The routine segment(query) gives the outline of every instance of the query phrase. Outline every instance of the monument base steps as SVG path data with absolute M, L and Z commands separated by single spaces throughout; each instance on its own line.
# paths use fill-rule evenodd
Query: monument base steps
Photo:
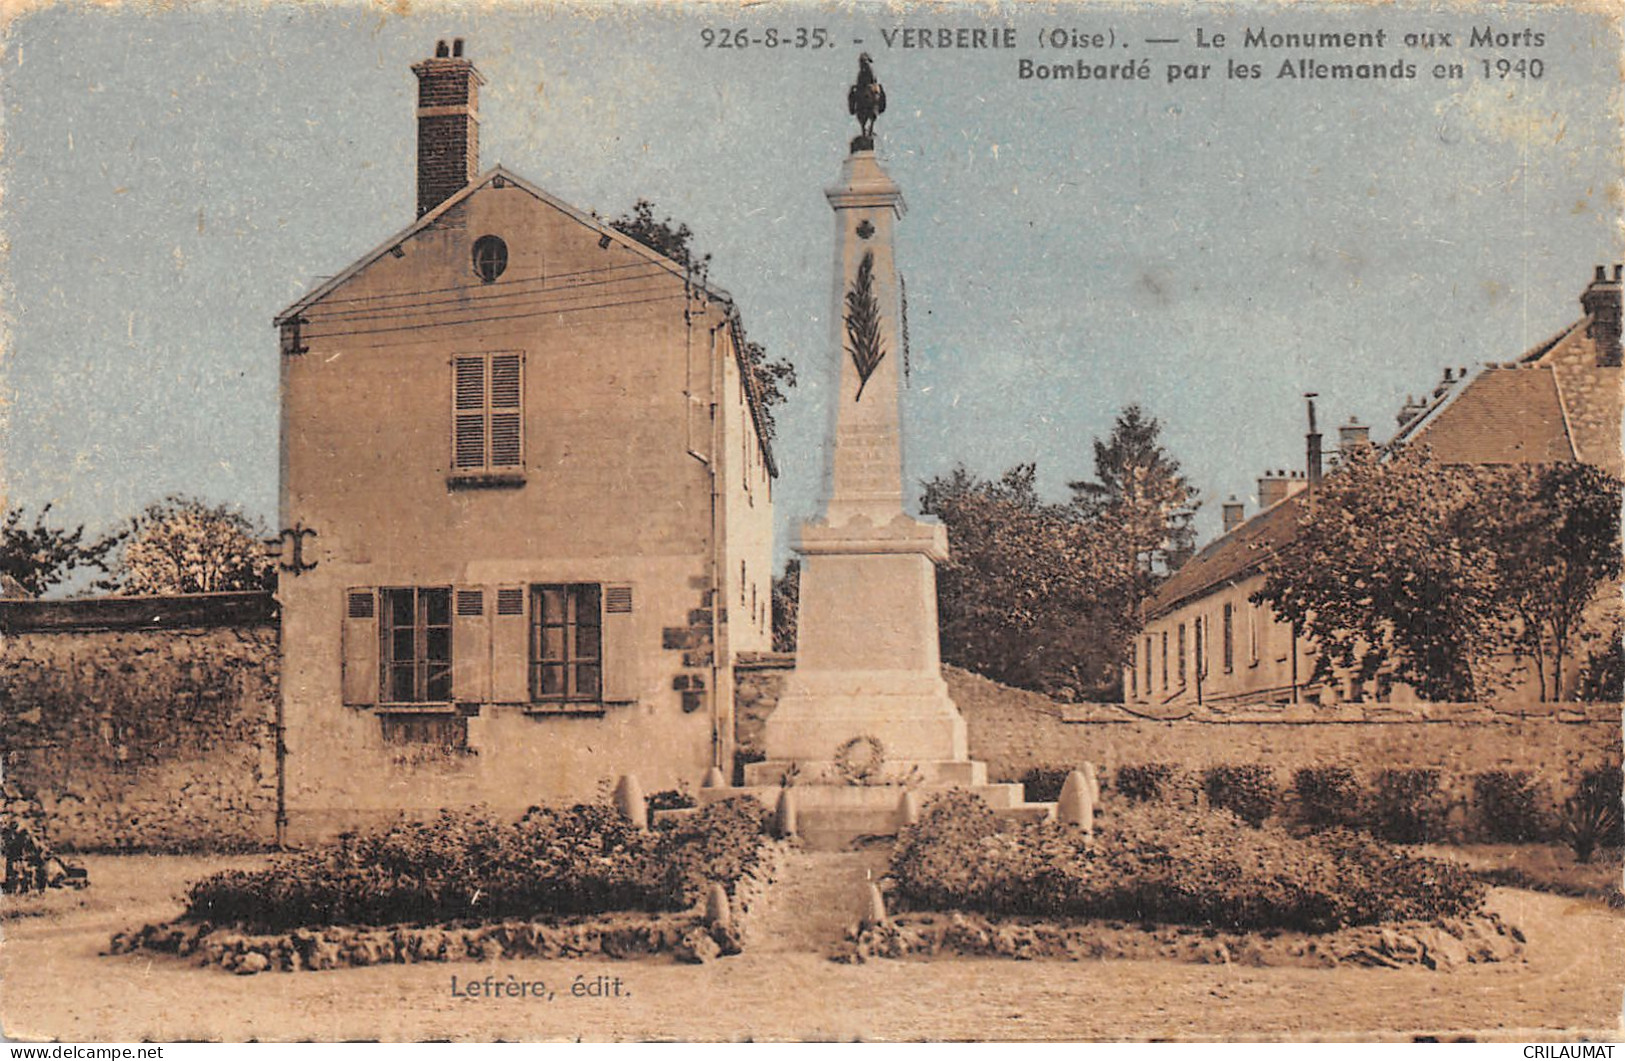
M 900 785 L 847 785 L 811 784 L 791 787 L 796 804 L 797 832 L 807 849 L 822 851 L 843 850 L 860 837 L 895 837 L 901 828 L 900 805 L 906 788 Z M 1026 803 L 1022 785 L 1014 783 L 925 784 L 914 789 L 923 807 L 933 793 L 951 787 L 965 788 L 982 798 L 1002 822 L 1047 821 L 1056 813 L 1054 803 Z M 776 784 L 750 784 L 742 787 L 701 789 L 696 795 L 701 806 L 742 795 L 752 796 L 770 810 L 777 806 L 782 788 Z M 985 763 L 937 764 L 941 765 L 981 767 L 985 773 Z M 661 811 L 656 817 L 691 812 Z

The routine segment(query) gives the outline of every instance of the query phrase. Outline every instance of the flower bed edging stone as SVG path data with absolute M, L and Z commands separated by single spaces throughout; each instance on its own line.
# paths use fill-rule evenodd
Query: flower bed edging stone
M 1319 935 L 1295 932 L 1239 933 L 1180 926 L 1142 927 L 1119 922 L 1046 920 L 1033 918 L 992 918 L 975 913 L 903 913 L 882 924 L 852 929 L 832 960 L 857 964 L 872 958 L 913 959 L 959 956 L 1000 957 L 1022 960 L 1167 959 L 1196 963 L 1333 968 L 1341 966 L 1398 967 L 1417 966 L 1439 971 L 1454 971 L 1470 964 L 1523 960 L 1524 935 L 1492 912 L 1465 918 L 1356 927 Z
M 592 957 L 630 959 L 665 953 L 680 961 L 698 963 L 741 952 L 749 933 L 750 915 L 780 873 L 787 844 L 775 841 L 764 846 L 762 857 L 737 880 L 731 904 L 733 916 L 729 924 L 709 925 L 697 910 L 668 914 L 629 912 L 544 920 L 508 920 L 486 923 L 461 922 L 441 925 L 331 926 L 304 928 L 277 934 L 249 934 L 233 926 L 175 920 L 113 935 L 108 954 L 148 951 L 192 958 L 198 964 L 246 975 L 269 971 L 315 971 L 375 965 L 523 958 L 548 959 Z

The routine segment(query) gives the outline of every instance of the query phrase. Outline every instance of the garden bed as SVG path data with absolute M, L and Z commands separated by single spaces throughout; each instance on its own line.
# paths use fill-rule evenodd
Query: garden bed
M 1049 821 L 1000 830 L 991 810 L 969 792 L 939 795 L 900 836 L 883 887 L 897 916 L 854 932 L 838 957 L 921 956 L 949 953 L 1030 958 L 1150 957 L 1271 965 L 1423 965 L 1434 969 L 1517 958 L 1523 950 L 1521 932 L 1482 909 L 1487 885 L 1466 868 L 1339 829 L 1302 837 L 1275 826 L 1246 823 L 1227 810 L 1200 811 L 1155 804 L 1129 805 L 1101 815 L 1092 833 Z
M 399 963 L 477 960 L 504 957 L 634 957 L 664 953 L 694 963 L 741 951 L 748 934 L 749 915 L 779 871 L 783 846 L 766 836 L 763 808 L 749 799 L 715 804 L 697 814 L 644 831 L 609 808 L 534 809 L 518 823 L 498 823 L 473 815 L 445 814 L 432 823 L 399 825 L 382 832 L 344 839 L 335 846 L 278 859 L 267 870 L 222 872 L 191 886 L 181 918 L 114 935 L 111 953 L 145 950 L 185 957 L 243 974 Z
M 1061 960 L 1164 959 L 1204 964 L 1311 968 L 1416 966 L 1439 971 L 1453 971 L 1472 964 L 1521 960 L 1525 941 L 1521 932 L 1492 913 L 1462 918 L 1355 927 L 1323 934 L 1296 932 L 1229 932 L 1185 926 L 1154 926 L 1090 920 L 1002 917 L 956 912 L 903 914 L 884 923 L 854 929 L 834 956 L 837 961 L 862 962 L 872 958 L 921 959 L 954 956 Z

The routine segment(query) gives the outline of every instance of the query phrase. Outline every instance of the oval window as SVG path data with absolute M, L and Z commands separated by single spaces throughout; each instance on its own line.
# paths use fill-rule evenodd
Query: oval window
M 484 282 L 491 283 L 503 274 L 508 264 L 508 250 L 504 240 L 491 234 L 479 238 L 473 245 L 473 265 L 476 273 Z

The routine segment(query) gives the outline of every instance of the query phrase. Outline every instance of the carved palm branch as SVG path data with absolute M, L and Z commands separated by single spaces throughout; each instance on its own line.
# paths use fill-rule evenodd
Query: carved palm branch
M 880 313 L 873 285 L 873 252 L 866 252 L 846 298 L 846 331 L 851 355 L 860 379 L 855 401 L 860 399 L 868 380 L 886 354 L 881 338 Z

